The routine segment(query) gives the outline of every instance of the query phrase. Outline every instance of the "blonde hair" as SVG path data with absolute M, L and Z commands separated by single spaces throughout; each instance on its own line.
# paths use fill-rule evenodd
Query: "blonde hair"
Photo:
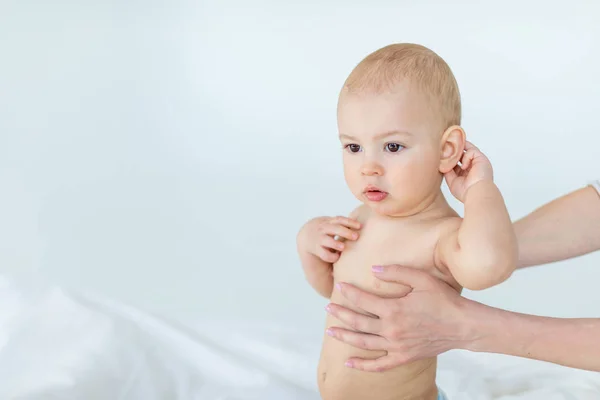
M 421 45 L 406 43 L 388 45 L 368 55 L 355 67 L 346 80 L 341 93 L 357 93 L 365 91 L 372 91 L 379 92 L 391 90 L 402 81 L 406 80 L 427 96 L 429 100 L 439 113 L 445 128 L 454 125 L 461 125 L 461 102 L 459 88 L 451 69 L 441 57 L 431 50 Z

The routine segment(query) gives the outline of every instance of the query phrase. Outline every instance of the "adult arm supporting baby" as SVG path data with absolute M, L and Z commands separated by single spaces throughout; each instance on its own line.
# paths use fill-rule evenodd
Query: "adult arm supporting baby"
M 487 306 L 462 297 L 443 282 L 422 271 L 403 266 L 387 266 L 374 273 L 380 279 L 405 285 L 414 289 L 407 294 L 405 289 L 399 290 L 396 297 L 380 297 L 349 285 L 342 285 L 342 294 L 355 306 L 368 311 L 377 317 L 368 317 L 336 304 L 329 308 L 331 313 L 347 325 L 359 327 L 360 332 L 339 329 L 334 332 L 337 339 L 354 346 L 387 351 L 387 356 L 372 360 L 354 359 L 353 367 L 366 370 L 385 370 L 407 362 L 442 353 L 452 349 L 466 349 L 474 351 L 500 353 L 536 359 L 581 369 L 600 371 L 600 319 L 562 319 L 519 314 Z M 519 244 L 519 267 L 556 261 L 600 250 L 600 197 L 593 187 L 586 187 L 567 194 L 543 206 L 514 224 Z
M 376 359 L 351 359 L 351 367 L 367 371 L 383 371 L 409 362 L 436 355 L 452 349 L 463 349 L 478 352 L 498 353 L 539 360 L 581 369 L 600 371 L 600 347 L 597 342 L 600 335 L 600 319 L 564 319 L 527 315 L 494 308 L 462 297 L 445 283 L 420 270 L 401 266 L 384 266 L 374 273 L 379 279 L 408 286 L 413 290 L 393 298 L 384 298 L 363 291 L 352 285 L 346 284 L 341 286 L 342 295 L 357 307 L 367 311 L 377 317 L 366 316 L 336 304 L 329 306 L 328 311 L 346 325 L 360 328 L 360 332 L 338 328 L 334 329 L 334 337 L 348 344 L 361 348 L 386 351 L 386 355 Z
M 575 319 L 542 317 L 511 312 L 491 307 L 464 299 L 465 322 L 474 336 L 462 339 L 466 344 L 465 349 L 473 351 L 505 354 L 544 361 L 566 366 L 600 372 L 600 319 L 585 318 Z
M 593 184 L 572 192 L 553 201 L 537 209 L 514 224 L 514 228 L 518 239 L 519 249 L 518 267 L 520 268 L 559 261 L 583 255 L 600 248 L 600 194 Z

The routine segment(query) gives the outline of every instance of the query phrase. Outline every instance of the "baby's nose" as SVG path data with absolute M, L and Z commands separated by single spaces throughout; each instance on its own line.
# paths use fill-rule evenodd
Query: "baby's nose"
M 376 175 L 379 176 L 383 175 L 383 169 L 381 165 L 375 162 L 370 161 L 372 162 L 367 162 L 362 165 L 361 171 L 362 175 L 368 176 L 372 176 Z

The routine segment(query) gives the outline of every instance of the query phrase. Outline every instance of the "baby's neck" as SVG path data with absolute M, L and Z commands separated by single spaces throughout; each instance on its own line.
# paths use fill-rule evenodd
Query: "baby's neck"
M 399 215 L 387 215 L 377 214 L 381 217 L 388 218 L 418 218 L 423 220 L 427 220 L 453 216 L 458 216 L 455 210 L 451 207 L 440 189 L 424 200 L 415 207 L 413 209 L 404 211 Z
M 455 210 L 450 206 L 442 192 L 440 188 L 431 199 L 429 202 L 425 203 L 425 207 L 418 213 L 425 217 L 432 217 L 447 216 L 450 214 L 457 215 Z

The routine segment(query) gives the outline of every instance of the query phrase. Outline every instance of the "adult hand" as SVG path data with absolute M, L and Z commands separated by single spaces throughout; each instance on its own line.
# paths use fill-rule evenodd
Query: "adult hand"
M 344 297 L 357 307 L 374 315 L 374 317 L 355 312 L 338 304 L 329 304 L 327 308 L 329 313 L 355 330 L 338 327 L 331 327 L 328 333 L 335 338 L 352 346 L 369 350 L 385 350 L 388 354 L 376 359 L 350 358 L 346 365 L 350 367 L 366 371 L 384 371 L 406 363 L 437 355 L 451 349 L 465 348 L 470 338 L 468 324 L 462 323 L 469 317 L 465 306 L 469 304 L 469 300 L 463 298 L 449 285 L 423 271 L 407 267 L 394 265 L 382 267 L 373 267 L 373 273 L 381 280 L 402 284 L 410 287 L 409 291 L 400 289 L 397 296 L 383 298 L 346 283 L 341 283 L 338 288 Z

